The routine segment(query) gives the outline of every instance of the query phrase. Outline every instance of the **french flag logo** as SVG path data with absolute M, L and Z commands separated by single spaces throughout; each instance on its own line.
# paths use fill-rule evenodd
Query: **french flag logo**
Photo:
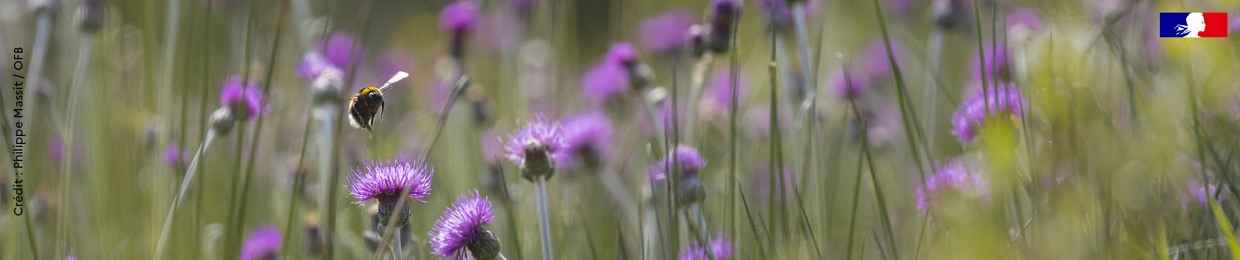
M 1223 12 L 1160 12 L 1159 23 L 1160 37 L 1169 38 L 1226 38 L 1229 30 L 1227 13 Z

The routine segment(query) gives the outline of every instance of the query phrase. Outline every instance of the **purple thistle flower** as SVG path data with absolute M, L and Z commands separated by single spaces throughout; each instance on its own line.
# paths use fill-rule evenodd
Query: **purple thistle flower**
M 361 58 L 366 56 L 366 51 L 360 42 L 355 39 L 352 34 L 344 32 L 334 32 L 328 36 L 328 38 L 318 44 L 317 49 L 319 53 L 338 69 L 347 69 L 349 65 L 357 66 L 360 62 Z M 358 48 L 356 51 L 354 48 Z
M 623 65 L 606 62 L 602 62 L 588 70 L 581 80 L 581 85 L 582 89 L 581 94 L 586 100 L 593 103 L 600 104 L 618 97 L 628 89 L 629 85 L 629 76 Z
M 317 52 L 307 52 L 300 62 L 295 72 L 296 75 L 304 79 L 313 81 L 321 75 L 328 73 L 339 73 L 339 75 L 343 75 L 342 70 L 321 54 Z
M 262 110 L 262 105 L 263 95 L 254 82 L 249 82 L 243 87 L 243 80 L 237 76 L 232 76 L 227 79 L 222 88 L 220 96 L 221 106 L 229 108 L 235 114 L 247 121 L 252 121 L 258 117 Z
M 430 194 L 433 169 L 427 165 L 423 159 L 412 160 L 407 156 L 401 154 L 396 161 L 389 160 L 385 163 L 377 161 L 366 162 L 365 169 L 352 169 L 349 178 L 349 193 L 360 203 L 376 199 L 379 203 L 378 217 L 385 221 L 393 217 L 393 213 L 399 213 L 397 226 L 405 226 L 409 217 L 409 207 L 407 203 L 397 210 L 397 204 L 404 189 L 409 189 L 408 198 L 425 203 L 422 198 Z
M 888 77 L 892 74 L 892 70 L 885 42 L 881 39 L 873 39 L 867 46 L 858 58 L 857 69 L 873 78 Z M 909 51 L 901 42 L 891 41 L 891 56 L 895 61 L 898 67 L 905 68 L 905 61 L 908 56 Z
M 988 201 L 989 191 L 988 184 L 975 165 L 956 158 L 946 160 L 948 161 L 939 167 L 939 171 L 934 175 L 930 177 L 916 189 L 916 196 L 917 200 L 916 207 L 924 213 L 929 210 L 928 207 L 929 203 L 943 193 L 948 191 L 952 191 L 967 197 L 981 197 L 984 201 Z
M 717 53 L 725 53 L 731 49 L 732 28 L 739 20 L 743 10 L 743 5 L 742 0 L 713 0 L 710 8 L 709 19 L 709 33 L 707 36 L 707 43 L 711 51 Z
M 673 168 L 673 163 L 678 164 L 681 170 L 672 170 L 676 173 L 677 181 L 686 177 L 697 176 L 698 172 L 705 167 L 706 161 L 699 153 L 696 149 L 690 146 L 681 144 L 676 146 L 674 150 L 670 152 L 670 155 L 651 167 L 650 176 L 651 180 L 664 180 L 667 176 L 666 171 Z M 676 160 L 675 162 L 671 161 L 673 155 Z
M 604 114 L 597 112 L 587 112 L 564 119 L 564 133 L 565 145 L 563 155 L 555 165 L 562 169 L 577 169 L 582 163 L 591 168 L 597 167 L 610 151 L 611 147 L 612 123 Z
M 706 86 L 706 92 L 699 106 L 702 113 L 709 115 L 723 117 L 731 106 L 731 101 L 733 94 L 731 87 L 732 80 L 730 71 L 726 69 L 718 69 L 713 73 Z M 748 78 L 745 74 L 738 72 L 736 82 L 738 105 L 743 103 L 748 95 Z
M 470 33 L 474 28 L 478 15 L 479 9 L 476 3 L 468 0 L 458 0 L 444 7 L 441 12 L 439 18 L 440 29 L 445 32 L 455 34 Z
M 720 231 L 710 242 L 710 249 L 713 253 L 714 259 L 721 260 L 730 259 L 733 255 L 733 242 L 727 235 Z M 704 247 L 700 245 L 697 241 L 694 241 L 680 252 L 678 259 L 681 260 L 704 260 L 709 259 Z
M 859 72 L 855 69 L 850 69 L 846 70 L 842 69 L 830 76 L 832 89 L 834 90 L 836 96 L 844 100 L 858 99 L 872 87 L 871 79 L 863 72 Z
M 491 203 L 476 190 L 471 193 L 466 193 L 459 196 L 456 200 L 443 214 L 436 222 L 433 228 L 428 234 L 429 242 L 433 249 L 435 254 L 447 259 L 461 260 L 467 259 L 466 248 L 476 259 L 494 259 L 499 252 L 499 244 L 490 231 L 485 230 L 483 226 L 491 224 L 494 220 L 494 213 Z
M 399 194 L 406 188 L 410 188 L 409 198 L 426 203 L 422 198 L 430 194 L 431 186 L 431 180 L 434 170 L 421 159 L 412 159 L 405 155 L 400 155 L 397 160 L 390 160 L 386 162 L 374 161 L 367 162 L 365 168 L 352 169 L 349 178 L 349 193 L 360 203 L 372 200 L 398 199 Z
M 638 58 L 636 48 L 632 44 L 625 42 L 615 43 L 609 50 L 605 62 L 612 62 L 628 66 L 628 64 L 637 62 Z
M 673 54 L 689 46 L 693 37 L 690 33 L 690 28 L 694 25 L 697 20 L 696 16 L 691 12 L 682 10 L 666 12 L 657 16 L 646 19 L 639 25 L 640 37 L 644 46 L 652 52 L 664 54 Z
M 245 240 L 240 257 L 240 259 L 245 260 L 279 259 L 282 241 L 280 231 L 271 226 L 262 226 L 251 231 L 249 236 Z
M 1022 104 L 1023 98 L 1020 92 L 1010 83 L 1003 83 L 999 86 L 994 86 L 985 93 L 990 96 L 983 97 L 983 93 L 980 89 L 964 101 L 952 116 L 952 122 L 954 126 L 953 134 L 963 143 L 968 143 L 975 139 L 980 129 L 987 118 L 987 109 L 993 116 L 1004 115 L 1011 115 L 1018 118 L 1023 116 Z
M 1190 180 L 1188 183 L 1189 193 L 1193 203 L 1203 208 L 1208 208 L 1208 198 L 1218 193 L 1220 195 L 1216 199 L 1220 201 L 1226 198 L 1226 192 L 1219 192 L 1219 186 L 1214 184 L 1207 184 L 1203 186 L 1201 182 L 1194 180 Z M 1186 209 L 1188 202 L 1184 202 Z
M 64 137 L 58 134 L 55 134 L 51 136 L 46 153 L 49 158 L 54 162 L 58 164 L 64 162 L 65 158 L 65 144 Z
M 549 178 L 554 171 L 554 161 L 562 161 L 563 153 L 567 144 L 560 124 L 555 122 L 546 122 L 545 118 L 538 116 L 534 121 L 530 122 L 523 128 L 519 129 L 507 139 L 504 145 L 508 159 L 521 168 L 523 177 L 533 181 L 535 177 L 544 175 Z
M 986 43 L 983 47 L 983 51 L 986 56 L 983 58 L 984 64 L 980 64 L 977 54 L 970 58 L 970 67 L 971 79 L 975 82 L 980 82 L 982 78 L 980 73 L 985 72 L 986 80 L 995 81 L 997 76 L 999 82 L 1008 81 L 1010 78 L 1008 74 L 1010 66 L 1009 52 L 1007 47 L 1000 43 L 995 46 L 999 49 L 992 48 L 991 43 Z M 982 68 L 986 68 L 983 72 Z

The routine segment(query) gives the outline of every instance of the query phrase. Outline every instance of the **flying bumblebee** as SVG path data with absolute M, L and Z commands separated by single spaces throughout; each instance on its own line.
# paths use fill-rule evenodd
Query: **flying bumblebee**
M 399 71 L 383 85 L 379 87 L 371 86 L 367 86 L 351 97 L 348 105 L 350 125 L 355 128 L 365 129 L 373 133 L 372 126 L 376 117 L 382 115 L 384 107 L 383 92 L 393 86 L 393 84 L 409 76 L 407 72 Z

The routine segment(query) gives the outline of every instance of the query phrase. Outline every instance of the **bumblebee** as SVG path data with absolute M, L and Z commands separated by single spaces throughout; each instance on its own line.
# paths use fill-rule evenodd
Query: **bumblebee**
M 373 133 L 372 127 L 375 118 L 382 115 L 384 107 L 383 92 L 393 86 L 393 84 L 407 77 L 408 73 L 401 71 L 396 74 L 380 87 L 368 86 L 362 89 L 356 94 L 351 97 L 348 106 L 350 123 L 351 127 L 365 129 Z

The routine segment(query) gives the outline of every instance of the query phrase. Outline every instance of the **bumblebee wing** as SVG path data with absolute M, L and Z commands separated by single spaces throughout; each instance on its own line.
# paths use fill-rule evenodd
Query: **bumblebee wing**
M 393 84 L 409 76 L 409 74 L 403 71 L 398 71 L 398 72 L 384 84 L 380 87 L 379 88 L 380 91 L 386 90 L 393 86 Z

